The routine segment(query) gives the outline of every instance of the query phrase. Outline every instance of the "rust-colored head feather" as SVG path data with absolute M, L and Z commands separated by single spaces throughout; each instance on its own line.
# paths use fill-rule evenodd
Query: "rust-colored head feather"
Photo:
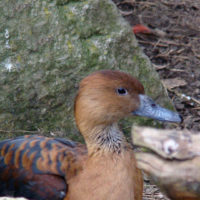
M 78 94 L 76 98 L 75 105 L 75 116 L 77 124 L 79 128 L 82 133 L 90 131 L 94 127 L 102 124 L 107 125 L 111 124 L 128 115 L 139 107 L 139 99 L 138 95 L 144 93 L 144 89 L 142 84 L 138 80 L 127 74 L 121 71 L 103 70 L 94 73 L 88 76 L 81 81 Z

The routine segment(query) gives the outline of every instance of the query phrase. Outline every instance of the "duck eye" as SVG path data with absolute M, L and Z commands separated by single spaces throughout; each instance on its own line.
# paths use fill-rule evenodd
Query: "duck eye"
M 124 88 L 118 88 L 117 91 L 118 94 L 121 95 L 127 95 L 128 93 L 128 91 Z

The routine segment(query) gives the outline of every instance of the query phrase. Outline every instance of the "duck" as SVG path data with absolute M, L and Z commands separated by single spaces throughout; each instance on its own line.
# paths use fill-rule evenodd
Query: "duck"
M 80 83 L 78 92 L 75 99 L 74 108 L 75 119 L 77 126 L 85 141 L 85 144 L 83 144 L 62 138 L 54 138 L 35 135 L 29 135 L 21 136 L 11 139 L 7 139 L 0 142 L 0 196 L 4 196 L 25 197 L 31 200 L 103 200 L 141 200 L 143 189 L 143 179 L 141 171 L 137 166 L 132 144 L 128 143 L 122 131 L 118 125 L 118 121 L 128 116 L 142 116 L 151 118 L 162 121 L 175 122 L 181 122 L 181 118 L 179 114 L 164 108 L 155 103 L 151 98 L 145 95 L 143 85 L 135 78 L 125 72 L 114 70 L 102 70 L 93 73 L 84 78 Z

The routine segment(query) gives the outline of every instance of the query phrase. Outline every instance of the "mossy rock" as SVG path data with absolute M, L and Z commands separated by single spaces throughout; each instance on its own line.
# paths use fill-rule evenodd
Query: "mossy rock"
M 76 129 L 73 117 L 73 102 L 78 86 L 79 81 L 84 77 L 94 71 L 102 69 L 115 69 L 125 71 L 139 78 L 146 88 L 146 93 L 168 108 L 173 108 L 159 79 L 149 60 L 142 52 L 139 47 L 130 27 L 121 16 L 113 2 L 108 0 L 53 0 L 49 1 L 43 0 L 39 1 L 33 0 L 6 0 L 0 2 L 0 100 L 0 115 L 1 137 L 9 137 L 26 133 L 26 131 L 30 131 L 29 133 L 51 134 L 79 139 L 78 131 Z M 124 120 L 122 124 L 124 130 L 130 130 L 131 123 L 134 121 L 140 124 L 152 124 L 151 120 L 141 118 Z

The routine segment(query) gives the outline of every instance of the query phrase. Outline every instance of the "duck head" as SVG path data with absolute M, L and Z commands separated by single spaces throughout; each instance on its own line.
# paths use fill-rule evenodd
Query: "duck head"
M 135 115 L 149 117 L 158 120 L 172 122 L 181 122 L 181 118 L 178 113 L 171 111 L 167 109 L 163 108 L 157 104 L 149 97 L 144 94 L 144 88 L 142 84 L 135 78 L 130 75 L 120 71 L 106 70 L 102 70 L 94 73 L 88 76 L 81 81 L 78 93 L 75 102 L 75 118 L 79 129 L 82 134 L 85 132 L 89 132 L 96 127 L 104 127 L 109 126 L 115 123 L 119 120 L 127 116 Z

